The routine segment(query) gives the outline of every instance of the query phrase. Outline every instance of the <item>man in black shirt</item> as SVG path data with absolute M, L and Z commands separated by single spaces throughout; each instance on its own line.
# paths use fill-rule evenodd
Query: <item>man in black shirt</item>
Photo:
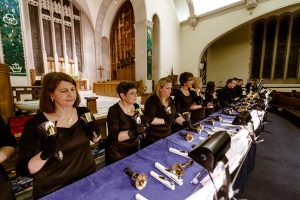
M 243 83 L 243 79 L 238 79 L 237 84 L 234 89 L 235 91 L 236 97 L 241 98 L 243 94 L 243 90 L 242 87 Z
M 247 94 L 251 92 L 250 91 L 254 92 L 254 93 L 258 91 L 257 82 L 256 84 L 257 80 L 256 79 L 252 79 L 251 82 L 246 84 L 246 92 Z
M 219 101 L 222 107 L 227 107 L 231 105 L 234 101 L 234 97 L 232 95 L 232 90 L 234 87 L 233 79 L 229 79 L 226 81 L 226 85 L 225 87 L 221 89 L 217 95 Z

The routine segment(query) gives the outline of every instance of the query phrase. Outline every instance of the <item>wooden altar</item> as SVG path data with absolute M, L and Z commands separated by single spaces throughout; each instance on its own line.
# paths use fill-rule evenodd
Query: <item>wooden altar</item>
M 104 96 L 119 97 L 119 96 L 116 90 L 117 86 L 120 82 L 125 81 L 123 80 L 110 80 L 112 81 L 102 82 L 94 82 L 93 85 L 93 92 L 100 96 Z M 136 85 L 137 90 L 137 94 L 139 97 L 143 93 L 144 85 L 142 80 L 138 81 L 133 81 Z

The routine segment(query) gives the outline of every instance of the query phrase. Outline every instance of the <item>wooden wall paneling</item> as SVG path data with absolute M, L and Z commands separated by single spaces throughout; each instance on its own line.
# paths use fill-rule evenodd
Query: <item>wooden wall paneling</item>
M 0 112 L 3 118 L 6 121 L 6 123 L 8 118 L 14 116 L 14 105 L 12 92 L 10 78 L 9 72 L 8 65 L 2 64 L 0 64 L 0 89 L 1 93 L 0 98 Z
M 135 38 L 134 29 L 134 15 L 132 6 L 130 1 L 126 1 L 121 7 L 118 12 L 114 20 L 111 31 L 110 44 L 110 53 L 112 74 L 111 76 L 112 80 L 130 80 L 134 81 L 136 77 L 129 73 L 132 67 L 128 67 L 128 65 L 133 64 L 133 72 L 135 67 L 134 63 L 130 63 L 124 62 L 126 60 L 131 61 L 133 56 L 131 52 L 134 52 L 135 45 L 134 36 Z

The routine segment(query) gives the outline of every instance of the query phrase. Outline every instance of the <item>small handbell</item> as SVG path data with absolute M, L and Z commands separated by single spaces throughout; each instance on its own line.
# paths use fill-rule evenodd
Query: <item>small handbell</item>
M 51 121 L 48 121 L 43 124 L 44 125 L 43 128 L 46 133 L 47 137 L 55 137 L 57 133 L 56 125 L 55 123 Z M 62 151 L 59 151 L 55 153 L 54 156 L 58 161 L 62 161 L 63 159 L 63 155 Z
M 99 123 L 95 118 L 93 114 L 89 112 L 87 112 L 80 116 L 80 117 L 85 123 L 88 128 L 92 133 L 94 137 L 99 137 L 99 136 L 101 133 L 101 131 Z
M 201 125 L 200 123 L 196 125 L 196 129 L 199 135 L 201 133 L 204 127 L 202 123 Z
M 183 137 L 186 141 L 191 142 L 192 142 L 194 138 L 192 133 L 190 132 L 189 132 L 185 134 L 180 133 L 179 135 Z
M 88 123 L 95 120 L 95 119 L 92 113 L 88 112 L 87 112 L 83 114 L 80 118 L 84 120 L 87 124 Z
M 147 182 L 147 175 L 143 173 L 139 174 L 135 173 L 129 168 L 128 167 L 124 169 L 124 172 L 133 180 L 135 187 L 139 190 L 143 189 L 146 186 Z
M 173 172 L 177 175 L 181 177 L 184 175 L 184 169 L 191 166 L 193 164 L 193 160 L 189 160 L 186 162 L 181 164 L 177 163 L 173 164 L 172 167 Z

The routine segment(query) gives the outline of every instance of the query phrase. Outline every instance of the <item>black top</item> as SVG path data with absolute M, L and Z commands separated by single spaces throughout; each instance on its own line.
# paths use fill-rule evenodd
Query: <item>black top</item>
M 240 85 L 236 85 L 234 89 L 235 91 L 236 97 L 237 97 L 241 98 L 243 94 L 243 90 L 241 86 Z
M 226 86 L 220 90 L 217 97 L 222 107 L 229 107 L 231 103 L 233 103 L 234 100 L 232 96 L 232 92 L 231 92 L 232 90 Z
M 182 91 L 180 90 L 179 90 L 175 97 L 175 107 L 177 112 L 179 113 L 190 112 L 190 108 L 191 106 L 194 102 L 193 98 L 192 97 L 190 93 L 188 96 L 184 95 Z
M 156 94 L 152 94 L 154 95 L 149 96 L 145 103 L 145 110 L 144 114 L 147 122 L 149 122 L 149 126 L 147 130 L 146 141 L 147 144 L 151 144 L 160 139 L 169 136 L 172 132 L 172 123 L 171 123 L 156 125 L 151 124 L 155 117 L 156 118 L 160 118 L 165 119 L 169 114 L 172 121 L 173 121 L 179 116 L 176 111 L 174 102 L 172 98 L 169 98 L 170 102 L 166 108 L 161 102 L 159 98 Z M 167 107 L 169 107 L 170 112 L 169 113 L 165 110 L 169 109 Z
M 231 88 L 233 89 L 230 89 L 231 95 L 233 100 L 234 100 L 238 97 L 236 93 L 235 88 Z
M 10 132 L 9 128 L 8 127 L 0 115 L 0 148 L 6 146 L 16 147 L 17 145 L 15 138 Z
M 4 167 L 0 164 L 0 186 L 1 190 L 0 195 L 0 199 L 6 199 L 10 200 L 11 199 L 15 199 L 14 193 L 12 189 L 12 186 L 6 171 L 5 171 Z M 7 146 L 15 147 L 16 149 L 17 144 L 15 138 L 10 132 L 7 125 L 5 123 L 1 116 L 0 117 L 0 148 Z
M 257 92 L 258 91 L 258 87 L 257 84 L 247 83 L 245 87 L 246 87 L 246 91 L 247 95 L 250 91 L 254 92 Z
M 97 169 L 90 149 L 90 137 L 85 130 L 84 122 L 79 118 L 78 121 L 69 128 L 57 127 L 57 137 L 59 140 L 63 157 L 63 161 L 58 161 L 54 158 L 50 158 L 45 164 L 37 173 L 33 174 L 33 198 L 39 198 L 80 179 L 92 173 Z M 28 161 L 34 156 L 41 151 L 41 147 L 45 141 L 46 135 L 41 128 L 41 123 L 48 121 L 48 120 L 43 113 L 38 113 L 35 117 L 26 122 L 20 141 L 19 152 L 16 167 L 18 173 L 23 176 L 29 176 Z M 77 113 L 79 117 L 86 112 L 89 111 L 85 108 L 77 108 Z
M 211 108 L 206 108 L 205 113 L 205 115 L 206 117 L 212 114 L 221 109 L 221 106 L 218 99 L 217 98 L 213 98 L 215 97 L 211 94 L 207 93 L 205 93 L 205 98 L 207 102 L 212 103 L 213 103 L 213 106 L 215 107 Z
M 117 103 L 112 106 L 109 109 L 107 117 L 108 133 L 108 138 L 107 140 L 108 144 L 108 148 L 106 154 L 109 158 L 105 158 L 110 162 L 113 162 L 121 159 L 131 154 L 136 152 L 138 149 L 138 138 L 132 139 L 128 139 L 124 141 L 118 141 L 118 136 L 121 131 L 125 131 L 134 129 L 136 127 L 136 123 L 132 117 L 132 116 L 125 114 L 121 107 L 120 107 L 119 103 Z
M 204 113 L 205 111 L 203 107 L 195 110 L 190 110 L 191 105 L 195 103 L 196 103 L 192 96 L 193 91 L 189 90 L 190 94 L 190 95 L 187 96 L 183 94 L 183 93 L 181 90 L 176 94 L 175 99 L 175 104 L 176 110 L 178 113 L 191 112 L 191 119 L 192 123 L 199 121 L 204 118 Z
M 207 102 L 204 95 L 203 97 L 201 93 L 198 95 L 196 91 L 192 90 L 190 90 L 190 93 L 192 97 L 194 102 L 198 105 L 202 105 L 202 108 L 194 110 L 191 110 L 191 119 L 192 123 L 195 123 L 205 118 L 205 107 L 207 106 Z

